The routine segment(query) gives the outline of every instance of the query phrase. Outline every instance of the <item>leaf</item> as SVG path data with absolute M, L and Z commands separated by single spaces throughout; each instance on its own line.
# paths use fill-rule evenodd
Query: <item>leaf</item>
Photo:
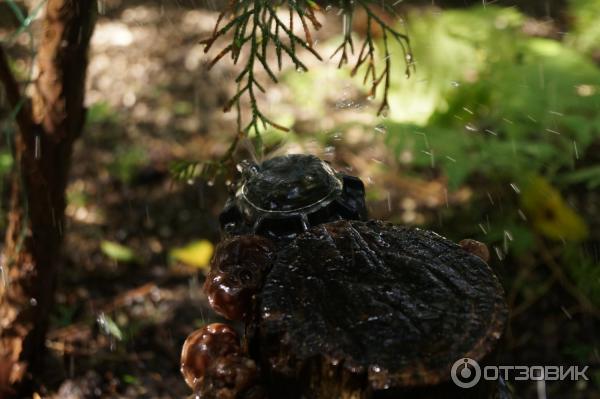
M 122 377 L 122 381 L 126 384 L 131 385 L 139 385 L 140 383 L 139 379 L 136 377 L 132 375 L 128 374 L 124 374 Z
M 1 151 L 0 154 L 0 176 L 2 176 L 6 174 L 11 170 L 13 163 L 13 159 L 12 154 L 8 151 Z
M 114 124 L 118 123 L 118 113 L 106 102 L 100 102 L 93 103 L 88 109 L 86 116 L 86 122 L 90 124 L 110 123 Z
M 206 240 L 197 240 L 179 248 L 172 249 L 169 254 L 170 258 L 188 265 L 203 269 L 207 268 L 213 255 L 214 247 L 210 241 Z
M 134 147 L 119 147 L 116 149 L 114 158 L 112 162 L 109 166 L 109 170 L 112 176 L 118 179 L 123 183 L 128 184 L 132 182 L 137 172 L 148 160 L 148 155 L 146 151 L 143 147 L 136 146 Z
M 581 183 L 586 183 L 588 189 L 594 189 L 600 186 L 600 166 L 592 166 L 580 169 L 572 172 L 566 173 L 560 177 L 560 181 L 566 183 L 574 184 Z
M 100 328 L 104 334 L 115 337 L 115 338 L 120 341 L 124 338 L 121 330 L 114 320 L 103 312 L 101 312 L 97 318 L 97 322 Z
M 128 247 L 115 242 L 105 240 L 101 242 L 101 249 L 104 254 L 110 258 L 117 261 L 127 263 L 133 262 L 137 261 L 137 257 L 133 250 Z
M 544 178 L 540 176 L 533 176 L 522 189 L 521 198 L 521 204 L 523 209 L 536 231 L 548 238 L 555 240 L 580 241 L 588 237 L 588 228 L 584 220 L 571 208 L 567 204 L 557 189 L 551 186 L 549 182 Z

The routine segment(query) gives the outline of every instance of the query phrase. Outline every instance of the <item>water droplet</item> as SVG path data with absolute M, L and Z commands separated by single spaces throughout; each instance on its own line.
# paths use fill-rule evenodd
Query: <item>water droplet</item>
M 339 109 L 344 109 L 351 108 L 354 104 L 355 103 L 351 100 L 347 99 L 342 99 L 338 101 L 337 101 L 335 106 Z
M 377 373 L 381 372 L 381 367 L 377 365 L 373 365 L 372 367 L 371 365 L 371 370 L 373 373 Z
M 40 135 L 36 135 L 35 137 L 34 150 L 34 158 L 37 160 L 41 158 L 41 139 Z
M 387 132 L 387 129 L 385 125 L 381 124 L 380 124 L 375 127 L 375 130 L 377 133 L 384 134 Z
M 568 319 L 572 319 L 572 315 L 571 314 L 564 306 L 561 306 L 561 309 L 565 315 L 566 315 Z
M 480 223 L 478 226 L 479 226 L 479 227 L 486 236 L 488 233 L 484 225 Z
M 351 11 L 344 12 L 343 17 L 343 32 L 345 37 L 347 37 L 351 35 L 352 25 L 352 13 Z
M 34 298 L 30 298 L 30 305 L 34 307 L 37 306 L 38 303 L 36 299 Z
M 508 253 L 509 251 L 509 243 L 513 241 L 513 237 L 511 233 L 507 230 L 504 230 L 503 245 L 503 249 L 505 253 Z
M 478 127 L 473 124 L 469 123 L 465 125 L 465 129 L 469 131 L 476 132 L 479 130 Z
M 334 132 L 331 136 L 332 140 L 336 141 L 340 141 L 342 140 L 342 136 L 341 132 Z
M 494 245 L 494 249 L 498 258 L 500 261 L 504 260 L 505 255 L 501 249 L 499 247 L 495 246 Z
M 7 288 L 8 284 L 8 282 L 6 274 L 4 267 L 0 265 L 0 282 L 5 289 Z
M 385 119 L 386 118 L 389 116 L 389 111 L 390 111 L 388 106 L 385 106 L 381 111 L 380 116 Z

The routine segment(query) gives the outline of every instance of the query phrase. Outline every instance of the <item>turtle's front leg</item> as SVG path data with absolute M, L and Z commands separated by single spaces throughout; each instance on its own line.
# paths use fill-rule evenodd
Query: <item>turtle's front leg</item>
M 259 371 L 255 362 L 243 354 L 237 333 L 230 327 L 221 323 L 213 323 L 195 331 L 188 336 L 183 346 L 181 357 L 181 370 L 186 382 L 194 391 L 198 398 L 205 399 L 266 399 L 265 391 L 258 385 Z

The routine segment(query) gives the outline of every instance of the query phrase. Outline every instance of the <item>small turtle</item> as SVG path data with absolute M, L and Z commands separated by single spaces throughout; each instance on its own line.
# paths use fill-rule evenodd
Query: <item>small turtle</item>
M 259 165 L 245 163 L 242 167 L 242 177 L 233 196 L 228 200 L 220 217 L 220 223 L 226 235 L 256 234 L 278 241 L 292 238 L 313 226 L 340 219 L 367 219 L 367 213 L 364 196 L 364 186 L 361 180 L 355 177 L 334 172 L 330 165 L 314 156 L 300 155 L 289 155 L 268 160 Z
M 367 219 L 363 184 L 359 179 L 337 173 L 326 163 L 313 156 L 287 155 L 247 167 L 235 192 L 229 200 L 220 219 L 226 238 L 217 248 L 204 287 L 213 309 L 224 317 L 246 323 L 244 345 L 240 344 L 234 331 L 221 325 L 210 325 L 191 334 L 186 341 L 182 355 L 182 371 L 189 385 L 203 398 L 322 398 L 423 397 L 423 391 L 435 397 L 465 397 L 449 382 L 453 363 L 464 358 L 485 362 L 501 335 L 507 314 L 503 290 L 487 262 L 487 247 L 473 240 L 463 240 L 459 246 L 433 232 Z M 490 396 L 496 389 L 481 385 L 474 397 Z

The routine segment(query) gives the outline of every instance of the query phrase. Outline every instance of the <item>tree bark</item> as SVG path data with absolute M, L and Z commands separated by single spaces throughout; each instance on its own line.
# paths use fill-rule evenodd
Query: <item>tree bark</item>
M 0 399 L 10 396 L 31 385 L 23 382 L 31 381 L 41 366 L 48 320 L 53 301 L 54 289 L 60 262 L 60 250 L 64 228 L 65 191 L 74 142 L 81 133 L 85 118 L 84 95 L 89 43 L 93 29 L 97 4 L 96 0 L 48 0 L 37 60 L 39 73 L 31 100 L 23 101 L 4 56 L 0 53 L 0 78 L 13 108 L 24 104 L 17 115 L 18 132 L 14 138 L 15 171 L 12 183 L 11 204 L 0 278 Z

